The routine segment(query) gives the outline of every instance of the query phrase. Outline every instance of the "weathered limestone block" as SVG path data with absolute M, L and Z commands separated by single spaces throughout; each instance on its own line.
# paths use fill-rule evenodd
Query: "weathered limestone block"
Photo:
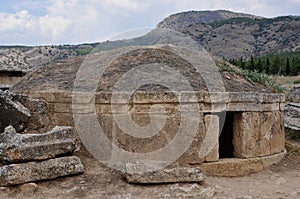
M 234 159 L 220 159 L 218 162 L 206 163 L 199 165 L 200 169 L 207 175 L 218 176 L 229 177 L 244 176 L 248 175 L 252 173 L 258 172 L 264 169 L 264 166 L 261 160 L 256 158 L 252 159 L 238 159 L 232 158 Z
M 206 115 L 204 116 L 204 120 L 206 131 L 206 137 L 209 139 L 203 141 L 208 143 L 203 143 L 202 145 L 208 144 L 208 146 L 209 150 L 212 146 L 212 148 L 206 157 L 205 156 L 205 161 L 208 162 L 213 162 L 218 161 L 219 157 L 219 117 L 216 115 Z
M 59 177 L 70 175 L 77 174 L 84 172 L 84 167 L 79 157 L 73 156 L 68 157 L 64 157 L 38 162 L 31 162 L 20 164 L 13 164 L 0 167 L 0 186 L 8 186 L 26 183 L 27 182 L 31 182 L 35 181 L 53 179 Z
M 30 131 L 34 130 L 38 131 L 45 128 L 49 127 L 50 123 L 49 112 L 48 108 L 49 109 L 48 105 L 44 100 L 38 99 L 34 99 L 26 95 L 22 94 L 14 94 L 12 93 L 14 102 L 15 101 L 19 102 L 30 111 L 31 116 L 29 119 L 27 130 Z
M 274 164 L 278 163 L 283 159 L 286 154 L 286 150 L 282 152 L 277 154 L 276 154 L 264 157 L 257 158 L 243 159 L 234 158 L 228 159 L 220 159 L 218 162 L 204 163 L 198 166 L 203 172 L 206 175 L 216 176 L 231 177 L 244 176 L 249 175 L 249 174 L 258 172 Z
M 128 163 L 127 165 L 126 163 L 124 170 L 122 174 L 125 179 L 130 183 L 152 184 L 157 183 L 167 183 L 190 182 L 200 182 L 204 181 L 204 176 L 200 169 L 199 168 L 183 167 L 177 167 L 169 169 L 170 168 L 164 168 L 157 170 L 155 169 L 158 169 L 156 165 L 144 164 L 134 164 Z
M 0 157 L 1 161 L 6 162 L 12 163 L 17 162 L 25 162 L 33 160 L 42 160 L 57 157 L 55 156 L 66 154 L 70 154 L 79 148 L 79 139 L 76 132 L 74 128 L 70 127 L 56 127 L 48 133 L 40 134 L 20 134 L 16 133 L 13 127 L 10 126 L 6 128 L 4 133 L 0 135 L 0 141 L 1 139 L 0 148 Z
M 17 132 L 23 131 L 27 127 L 30 116 L 30 114 L 29 110 L 22 105 L 22 104 L 17 101 L 13 101 L 13 96 L 8 92 L 4 92 L 0 90 L 0 133 L 2 133 L 7 126 L 11 125 L 15 128 Z
M 205 131 L 202 112 L 197 118 L 191 118 L 189 122 L 193 119 L 198 125 L 193 137 L 188 137 L 192 133 L 189 131 L 182 130 L 180 136 L 184 138 L 174 141 L 179 131 L 180 124 L 182 123 L 181 119 L 181 115 L 175 108 L 170 105 L 165 106 L 166 115 L 159 112 L 153 113 L 149 113 L 149 108 L 152 107 L 148 104 L 144 105 L 134 106 L 131 110 L 130 118 L 135 126 L 133 126 L 134 129 L 139 128 L 143 128 L 147 130 L 135 130 L 136 135 L 133 135 L 134 132 L 129 128 L 122 128 L 117 124 L 116 117 L 123 118 L 121 117 L 128 118 L 128 115 L 119 113 L 114 115 L 112 114 L 98 114 L 98 119 L 102 128 L 109 139 L 120 148 L 130 152 L 139 153 L 146 153 L 158 151 L 172 142 L 173 146 L 177 147 L 175 150 L 171 150 L 173 154 L 167 154 L 166 160 L 170 156 L 174 156 L 179 153 L 179 159 L 176 161 L 183 164 L 188 163 L 203 163 L 204 157 L 199 159 L 199 151 L 205 135 Z M 152 136 L 146 137 L 139 136 L 146 133 L 150 131 Z M 183 144 L 187 146 L 185 150 L 178 151 L 179 146 L 184 148 Z M 106 105 L 102 105 L 102 110 L 108 110 Z M 155 161 L 165 161 L 161 156 Z M 192 138 L 191 142 L 186 143 L 183 139 L 187 140 Z M 188 126 L 183 125 L 181 129 L 188 129 Z M 151 128 L 145 128 L 149 125 L 152 125 Z M 161 120 L 163 124 L 160 125 Z M 124 121 L 121 118 L 120 121 Z M 125 124 L 129 124 L 126 121 Z M 195 127 L 191 127 L 192 130 Z
M 283 116 L 282 112 L 250 112 L 236 113 L 234 117 L 234 137 L 233 141 L 234 147 L 234 156 L 238 158 L 246 158 L 259 157 L 266 156 L 278 153 L 284 151 L 284 138 L 285 134 L 283 120 Z

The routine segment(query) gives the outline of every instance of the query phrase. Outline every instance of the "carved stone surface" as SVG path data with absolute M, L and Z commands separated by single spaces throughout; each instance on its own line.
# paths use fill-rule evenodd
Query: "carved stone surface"
M 69 157 L 64 157 L 38 162 L 31 162 L 20 164 L 13 164 L 0 167 L 0 186 L 8 186 L 26 183 L 29 182 L 52 179 L 59 177 L 76 174 L 84 172 L 84 167 L 79 157 L 73 156 Z
M 18 134 L 12 126 L 8 126 L 5 130 L 3 134 L 0 134 L 0 141 L 1 139 L 0 148 L 0 159 L 4 162 L 8 162 L 12 163 L 17 162 L 25 162 L 33 160 L 43 160 L 56 157 L 56 156 L 66 154 L 70 154 L 79 148 L 79 139 L 75 130 L 73 127 L 56 127 L 49 132 L 42 134 Z
M 216 115 L 205 115 L 204 120 L 206 130 L 206 134 L 208 145 L 209 147 L 207 148 L 213 147 L 205 158 L 206 163 L 207 162 L 214 162 L 218 161 L 219 157 L 219 117 Z M 202 146 L 206 144 L 207 143 L 203 143 Z
M 284 138 L 285 134 L 283 122 L 283 113 L 276 111 L 278 112 L 250 112 L 236 113 L 234 119 L 234 137 L 233 141 L 234 147 L 234 156 L 238 158 L 246 158 L 259 157 L 266 156 L 278 153 L 284 151 Z

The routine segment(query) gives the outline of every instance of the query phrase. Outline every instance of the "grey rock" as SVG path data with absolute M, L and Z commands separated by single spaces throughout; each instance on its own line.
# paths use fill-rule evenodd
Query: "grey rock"
M 64 157 L 52 159 L 44 161 L 36 162 L 31 162 L 20 164 L 13 164 L 0 167 L 0 186 L 8 186 L 21 184 L 29 182 L 52 179 L 59 177 L 71 175 L 81 173 L 84 171 L 84 167 L 79 157 L 73 156 L 68 157 Z
M 15 129 L 11 125 L 5 129 L 4 134 L 0 134 L 0 160 L 7 163 L 26 162 L 34 160 L 43 160 L 53 158 L 59 156 L 59 155 L 70 154 L 79 149 L 80 143 L 79 139 L 75 130 L 73 127 L 55 127 L 49 132 L 42 134 L 22 134 L 16 133 Z
M 13 95 L 10 93 L 6 91 L 5 92 L 0 90 L 0 133 L 4 131 L 4 128 L 10 125 L 11 125 L 15 128 L 17 132 L 23 131 L 27 127 L 30 116 L 30 111 L 19 102 L 13 100 Z
M 34 131 L 32 130 L 40 131 L 40 129 L 46 128 L 50 125 L 49 114 L 49 109 L 47 104 L 44 100 L 38 99 L 34 99 L 24 94 L 17 94 L 10 92 L 13 101 L 16 101 L 20 103 L 27 108 L 30 112 L 31 117 L 29 119 L 27 130 L 28 131 Z
M 189 182 L 200 182 L 204 181 L 204 176 L 200 169 L 197 168 L 187 167 L 164 168 L 157 170 L 159 168 L 155 165 L 143 164 L 135 164 L 130 163 L 126 164 L 122 173 L 122 176 L 130 183 L 152 184 L 159 183 L 166 183 Z
M 291 102 L 298 103 L 300 103 L 300 86 L 295 86 L 291 89 L 290 93 L 291 91 Z
M 300 129 L 300 103 L 290 103 L 285 106 L 285 110 L 284 121 L 285 127 L 294 130 L 299 131 Z

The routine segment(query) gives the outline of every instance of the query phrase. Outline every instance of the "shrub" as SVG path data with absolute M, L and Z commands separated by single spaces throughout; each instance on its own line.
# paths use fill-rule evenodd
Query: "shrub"
M 300 84 L 300 80 L 296 80 L 292 83 L 296 84 Z

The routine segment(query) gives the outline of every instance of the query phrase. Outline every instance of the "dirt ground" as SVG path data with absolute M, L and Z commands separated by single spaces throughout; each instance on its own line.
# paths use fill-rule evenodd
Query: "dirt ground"
M 207 176 L 203 184 L 191 183 L 182 183 L 155 185 L 135 185 L 129 184 L 121 177 L 120 172 L 109 169 L 83 151 L 78 155 L 81 157 L 86 167 L 85 174 L 68 177 L 60 178 L 51 181 L 37 182 L 37 188 L 25 188 L 21 186 L 11 187 L 2 187 L 0 191 L 0 198 L 29 198 L 48 199 L 53 198 L 62 199 L 85 198 L 97 199 L 100 198 L 119 199 L 152 198 L 197 198 L 236 199 L 246 199 L 257 198 L 259 199 L 289 198 L 293 199 L 300 198 L 300 157 L 299 153 L 290 153 L 278 164 L 274 165 L 263 171 L 243 177 L 227 178 L 229 177 L 213 177 Z

